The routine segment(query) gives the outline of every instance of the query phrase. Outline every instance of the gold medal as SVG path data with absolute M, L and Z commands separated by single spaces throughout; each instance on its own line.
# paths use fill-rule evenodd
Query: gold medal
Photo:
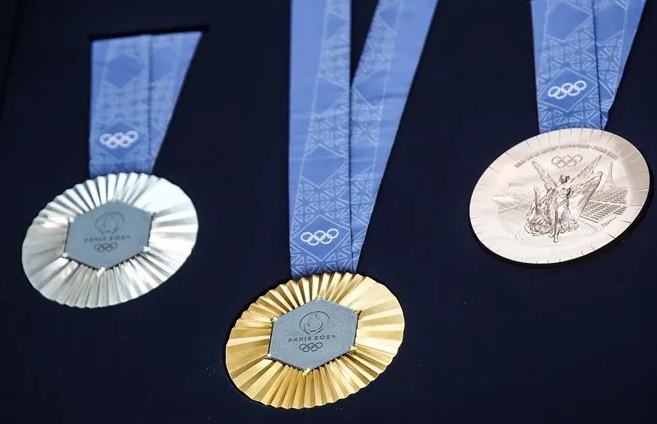
M 230 334 L 225 353 L 226 364 L 230 377 L 239 390 L 252 399 L 267 405 L 288 409 L 310 408 L 336 402 L 362 389 L 381 374 L 392 361 L 401 344 L 405 325 L 402 308 L 395 296 L 384 286 L 368 277 L 346 273 L 333 273 L 312 276 L 280 285 L 262 296 L 245 311 L 237 321 Z
M 24 271 L 31 284 L 45 297 L 61 304 L 83 308 L 110 306 L 136 298 L 159 286 L 178 270 L 190 254 L 195 243 L 198 227 L 196 212 L 191 201 L 181 189 L 164 179 L 144 174 L 123 173 L 98 177 L 77 185 L 58 196 L 41 211 L 29 228 L 23 244 L 22 257 Z
M 518 262 L 540 264 L 563 262 L 586 255 L 608 244 L 626 230 L 638 216 L 647 199 L 650 183 L 648 167 L 641 153 L 628 141 L 616 135 L 600 130 L 575 128 L 548 132 L 529 139 L 513 147 L 501 156 L 483 173 L 473 192 L 470 205 L 470 218 L 475 234 L 488 249 L 505 258 Z

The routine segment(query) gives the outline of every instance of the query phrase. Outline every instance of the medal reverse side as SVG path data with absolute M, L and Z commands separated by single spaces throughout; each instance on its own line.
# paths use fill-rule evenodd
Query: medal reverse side
M 472 227 L 479 240 L 491 251 L 505 258 L 522 263 L 542 264 L 563 262 L 587 255 L 611 242 L 627 230 L 640 213 L 648 197 L 650 182 L 648 166 L 640 152 L 627 140 L 608 132 L 592 129 L 573 128 L 548 132 L 522 142 L 505 152 L 486 169 L 474 189 L 470 205 L 470 218 Z

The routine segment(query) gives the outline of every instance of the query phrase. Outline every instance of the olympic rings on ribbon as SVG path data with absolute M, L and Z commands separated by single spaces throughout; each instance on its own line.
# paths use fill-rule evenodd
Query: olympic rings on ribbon
M 562 157 L 556 156 L 552 158 L 551 163 L 559 168 L 569 167 L 573 167 L 579 164 L 583 159 L 582 155 L 577 155 L 571 156 L 567 155 Z
M 310 352 L 314 352 L 322 348 L 323 347 L 323 343 L 322 342 L 318 342 L 318 343 L 306 343 L 299 345 L 298 349 L 306 353 Z
M 304 242 L 311 246 L 316 246 L 320 243 L 326 245 L 330 244 L 339 234 L 339 230 L 335 228 L 332 228 L 327 231 L 318 230 L 313 233 L 307 231 L 301 234 L 300 239 Z
M 137 131 L 132 130 L 125 133 L 119 132 L 113 134 L 105 133 L 100 136 L 99 142 L 110 149 L 123 148 L 127 148 L 139 139 L 139 135 Z
M 554 98 L 558 100 L 562 99 L 568 96 L 573 97 L 578 95 L 587 87 L 587 83 L 583 80 L 579 80 L 574 83 L 565 83 L 560 86 L 555 85 L 549 88 L 547 93 L 549 97 Z
M 115 241 L 110 243 L 97 243 L 93 246 L 96 251 L 100 253 L 106 252 L 110 252 L 118 247 L 118 245 Z

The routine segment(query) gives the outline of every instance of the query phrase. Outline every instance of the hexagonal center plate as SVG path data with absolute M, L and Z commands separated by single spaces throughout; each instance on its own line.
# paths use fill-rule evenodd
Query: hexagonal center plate
M 68 257 L 96 269 L 112 267 L 142 252 L 148 244 L 151 222 L 151 214 L 135 207 L 119 202 L 110 202 L 77 217 L 69 226 L 65 247 L 65 251 Z
M 271 358 L 299 369 L 303 370 L 316 368 L 347 353 L 350 347 L 354 345 L 358 318 L 356 311 L 329 301 L 317 299 L 279 317 L 273 324 L 272 334 L 270 342 L 269 351 Z

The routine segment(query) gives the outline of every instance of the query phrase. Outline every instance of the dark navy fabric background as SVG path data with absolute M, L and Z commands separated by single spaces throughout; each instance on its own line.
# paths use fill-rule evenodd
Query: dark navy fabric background
M 223 351 L 230 328 L 243 309 L 260 294 L 289 278 L 287 176 L 289 1 L 144 0 L 66 1 L 24 0 L 0 123 L 0 217 L 3 223 L 0 250 L 0 315 L 3 367 L 0 377 L 0 423 L 124 424 L 205 423 L 390 423 L 432 419 L 443 423 L 656 423 L 657 419 L 657 212 L 651 204 L 640 223 L 611 247 L 583 259 L 553 267 L 535 268 L 504 262 L 480 246 L 469 227 L 468 208 L 471 191 L 482 171 L 504 150 L 537 133 L 530 10 L 527 0 L 441 0 L 433 23 L 379 195 L 358 270 L 390 286 L 403 305 L 407 322 L 404 344 L 390 368 L 370 386 L 336 404 L 305 411 L 281 411 L 252 402 L 235 389 L 225 372 Z M 196 204 L 200 225 L 198 243 L 187 263 L 170 281 L 144 297 L 116 307 L 99 310 L 76 310 L 42 299 L 23 276 L 20 254 L 26 229 L 43 205 L 67 188 L 88 178 L 87 147 L 91 37 L 186 29 L 205 29 L 154 172 L 182 186 Z M 655 106 L 657 95 L 657 3 L 648 2 L 607 129 L 633 141 L 653 167 L 657 162 Z M 354 0 L 354 58 L 359 55 L 376 0 Z M 0 42 L 8 39 L 11 8 L 6 0 L 0 13 Z
M 9 70 L 8 65 L 10 61 L 11 49 L 13 42 L 13 36 L 16 32 L 19 21 L 20 13 L 19 6 L 21 6 L 21 0 L 0 0 L 0 115 L 2 112 L 2 101 L 6 87 L 6 75 Z

